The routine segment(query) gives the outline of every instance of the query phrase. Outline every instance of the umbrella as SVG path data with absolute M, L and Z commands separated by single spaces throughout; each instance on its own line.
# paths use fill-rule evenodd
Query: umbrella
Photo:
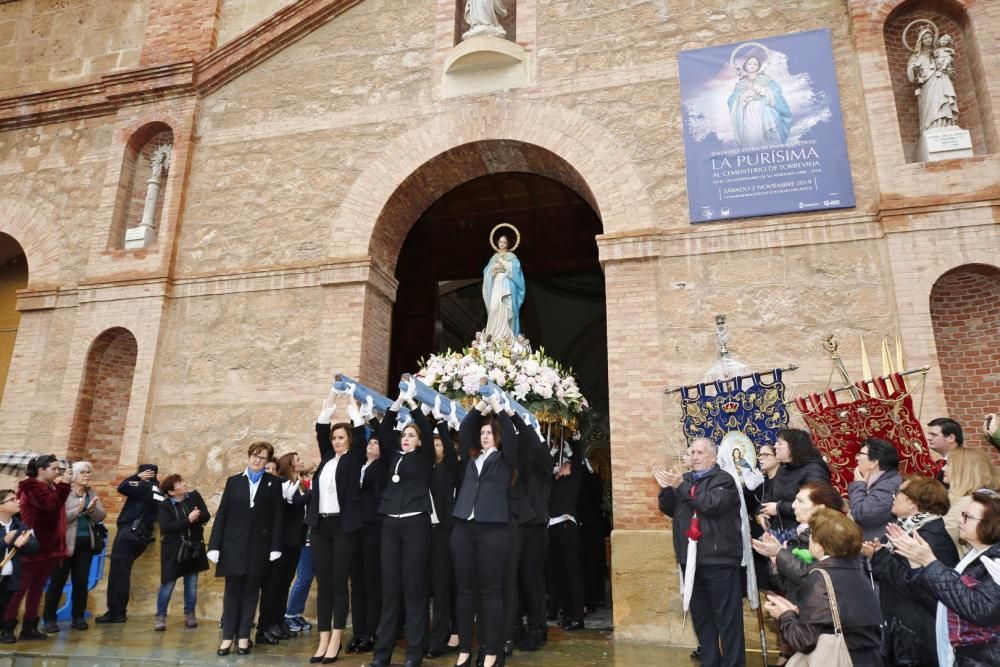
M 28 464 L 31 460 L 44 454 L 40 453 L 27 451 L 17 451 L 15 452 L 0 452 L 0 474 L 10 475 L 15 477 L 24 475 Z M 58 462 L 63 469 L 67 469 L 69 465 L 65 458 L 57 457 Z

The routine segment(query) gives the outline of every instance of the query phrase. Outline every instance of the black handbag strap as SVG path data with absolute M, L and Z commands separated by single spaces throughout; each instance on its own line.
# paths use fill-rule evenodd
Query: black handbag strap
M 187 498 L 176 503 L 171 503 L 174 507 L 174 511 L 178 520 L 185 519 L 189 513 L 184 503 L 188 499 Z M 182 531 L 181 539 L 190 542 L 194 541 L 191 534 L 191 524 L 187 523 L 187 528 Z M 188 498 L 191 496 L 188 493 Z

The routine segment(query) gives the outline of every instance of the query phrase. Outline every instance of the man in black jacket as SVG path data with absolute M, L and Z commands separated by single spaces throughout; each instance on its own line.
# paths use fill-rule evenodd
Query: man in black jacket
M 126 497 L 126 501 L 117 519 L 117 531 L 111 551 L 107 591 L 107 612 L 94 620 L 99 624 L 125 622 L 130 592 L 130 581 L 133 564 L 144 552 L 153 539 L 153 526 L 157 519 L 159 503 L 164 499 L 156 476 L 158 469 L 155 464 L 140 464 L 137 473 L 123 480 L 118 487 L 118 493 Z
M 659 502 L 660 510 L 673 519 L 673 538 L 677 561 L 687 568 L 689 538 L 697 541 L 696 566 L 691 607 L 692 620 L 702 651 L 702 666 L 707 667 L 733 667 L 745 665 L 745 657 L 742 609 L 742 541 L 739 491 L 733 478 L 717 465 L 717 444 L 706 438 L 700 438 L 691 443 L 690 454 L 692 471 L 684 474 L 658 470 L 654 474 L 661 487 Z

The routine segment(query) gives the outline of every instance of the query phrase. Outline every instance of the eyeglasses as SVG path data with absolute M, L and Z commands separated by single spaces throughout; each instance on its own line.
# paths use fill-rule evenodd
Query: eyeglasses
M 863 450 L 862 450 L 857 453 L 857 456 L 863 456 L 868 457 L 868 452 Z
M 972 520 L 981 521 L 983 517 L 977 517 L 970 514 L 966 512 L 962 512 L 961 515 L 962 521 L 965 522 Z
M 760 458 L 770 457 L 774 457 L 776 455 L 772 453 L 762 452 L 757 456 Z
M 265 455 L 254 454 L 250 456 L 251 461 L 252 460 L 259 461 L 268 461 L 269 457 Z

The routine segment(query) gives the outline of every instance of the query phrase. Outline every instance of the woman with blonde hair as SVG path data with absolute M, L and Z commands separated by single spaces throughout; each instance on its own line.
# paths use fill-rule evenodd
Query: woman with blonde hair
M 950 508 L 944 518 L 946 529 L 958 548 L 960 557 L 969 552 L 969 547 L 959 540 L 960 517 L 972 501 L 972 495 L 978 488 L 992 488 L 997 486 L 997 471 L 993 466 L 986 450 L 973 447 L 959 447 L 949 453 L 943 472 L 943 481 L 948 487 Z

